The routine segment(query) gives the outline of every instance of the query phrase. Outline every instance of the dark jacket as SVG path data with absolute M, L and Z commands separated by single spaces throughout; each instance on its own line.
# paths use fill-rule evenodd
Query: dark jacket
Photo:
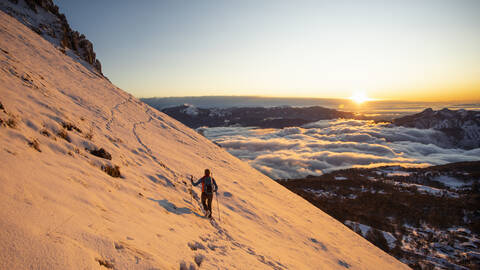
M 202 183 L 202 192 L 209 194 L 217 191 L 218 187 L 214 178 L 210 176 L 204 176 L 201 178 L 196 182 L 191 181 L 193 185 L 196 186 L 200 183 Z M 208 186 L 212 186 L 212 192 L 208 192 L 207 187 Z

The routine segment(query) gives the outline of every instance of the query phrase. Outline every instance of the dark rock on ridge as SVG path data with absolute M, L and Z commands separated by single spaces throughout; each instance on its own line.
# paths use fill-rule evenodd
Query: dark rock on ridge
M 65 53 L 65 49 L 69 49 L 93 67 L 95 71 L 102 75 L 101 64 L 97 58 L 93 48 L 93 44 L 82 34 L 76 31 L 72 30 L 64 14 L 59 12 L 59 7 L 54 4 L 52 0 L 9 0 L 0 2 L 0 10 L 1 10 L 14 17 L 40 35 L 60 48 Z

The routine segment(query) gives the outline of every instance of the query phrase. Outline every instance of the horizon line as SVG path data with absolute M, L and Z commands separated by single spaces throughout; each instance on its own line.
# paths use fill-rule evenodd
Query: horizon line
M 253 95 L 186 95 L 184 96 L 152 96 L 146 97 L 138 96 L 137 99 L 152 99 L 156 98 L 158 99 L 181 98 L 247 98 L 282 99 L 304 99 L 327 100 L 346 100 L 353 103 L 351 97 L 335 98 L 309 97 L 301 96 L 303 97 L 287 96 L 275 96 Z M 418 100 L 404 99 L 406 100 L 398 99 L 392 99 L 372 98 L 372 99 L 364 102 L 364 103 L 375 102 L 397 102 L 420 103 L 454 103 L 463 102 L 480 103 L 480 100 L 425 100 Z

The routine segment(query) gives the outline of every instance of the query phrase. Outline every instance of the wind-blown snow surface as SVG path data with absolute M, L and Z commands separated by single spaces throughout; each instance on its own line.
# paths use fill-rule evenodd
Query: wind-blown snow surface
M 0 101 L 6 109 L 0 115 L 3 120 L 12 119 L 16 124 L 15 128 L 0 126 L 0 269 L 96 269 L 105 266 L 117 269 L 178 269 L 181 265 L 194 268 L 201 261 L 200 269 L 260 269 L 264 268 L 289 269 L 407 269 L 405 265 L 386 254 L 340 223 L 178 122 L 140 102 L 54 48 L 51 44 L 5 13 L 0 12 Z M 205 168 L 211 168 L 219 186 L 221 218 L 211 222 L 199 215 L 198 189 L 192 205 L 190 195 L 183 182 L 191 173 L 199 177 Z M 119 165 L 123 178 L 112 178 L 99 168 L 105 164 Z M 61 128 L 61 122 L 73 123 L 78 128 L 67 131 L 71 143 L 56 135 Z M 111 161 L 91 155 L 86 149 L 104 148 L 113 156 Z M 27 144 L 37 139 L 40 153 Z M 214 216 L 219 216 L 215 203 Z

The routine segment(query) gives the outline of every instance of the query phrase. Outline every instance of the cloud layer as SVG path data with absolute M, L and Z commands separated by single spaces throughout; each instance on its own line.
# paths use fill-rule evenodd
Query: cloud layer
M 450 140 L 442 133 L 438 131 L 399 127 L 387 124 L 356 120 L 325 120 L 299 127 L 276 129 L 261 129 L 238 127 L 200 128 L 206 137 L 219 144 L 232 154 L 248 162 L 255 168 L 274 179 L 297 178 L 309 175 L 316 175 L 340 169 L 354 167 L 370 167 L 378 165 L 399 164 L 406 166 L 421 166 L 442 164 L 461 161 L 480 160 L 480 148 L 469 150 L 456 149 Z

